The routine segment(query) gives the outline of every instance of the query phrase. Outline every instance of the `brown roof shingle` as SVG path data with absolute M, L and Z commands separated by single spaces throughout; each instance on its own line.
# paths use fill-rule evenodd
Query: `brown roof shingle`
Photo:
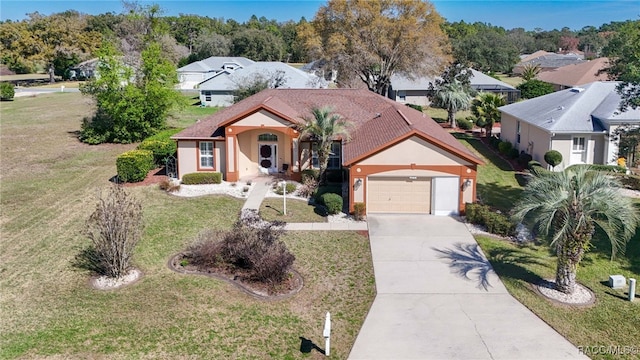
M 607 73 L 598 74 L 598 72 L 608 66 L 608 58 L 599 58 L 578 64 L 573 64 L 557 68 L 551 71 L 542 72 L 537 75 L 536 78 L 542 81 L 553 84 L 565 86 L 577 86 L 599 81 L 604 81 L 609 80 Z
M 262 110 L 268 111 L 278 115 L 294 124 L 302 122 L 311 116 L 310 108 L 329 106 L 333 111 L 352 123 L 351 139 L 344 145 L 343 164 L 348 165 L 353 161 L 385 147 L 411 134 L 417 134 L 471 162 L 480 164 L 483 162 L 428 116 L 411 108 L 364 89 L 267 89 L 240 102 L 222 110 L 204 119 L 173 136 L 174 139 L 195 139 L 208 138 L 215 134 L 225 133 L 217 130 L 238 120 L 249 114 Z

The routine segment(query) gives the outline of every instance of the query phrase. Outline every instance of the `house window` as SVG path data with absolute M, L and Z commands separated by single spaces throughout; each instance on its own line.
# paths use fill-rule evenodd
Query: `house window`
M 269 133 L 265 133 L 267 134 L 260 134 L 258 137 L 258 141 L 265 142 L 277 142 L 278 140 L 278 139 L 277 135 Z
M 341 142 L 334 142 L 331 144 L 331 148 L 328 160 L 327 169 L 341 169 Z M 312 146 L 311 162 L 312 168 L 319 168 L 319 160 L 317 151 L 318 147 L 317 143 L 313 143 Z
M 583 137 L 574 137 L 573 140 L 573 151 L 577 152 L 581 152 L 585 150 L 585 138 Z
M 209 141 L 204 141 L 199 143 L 199 148 L 200 168 L 214 168 L 213 155 L 213 142 Z
M 400 101 L 406 101 L 406 92 L 404 91 L 398 91 L 398 96 Z
M 520 121 L 517 121 L 516 128 L 517 126 L 516 133 L 516 143 L 518 143 L 518 145 L 521 141 L 521 125 Z
M 205 101 L 210 102 L 212 100 L 211 93 L 210 91 L 205 91 L 203 92 L 205 96 Z

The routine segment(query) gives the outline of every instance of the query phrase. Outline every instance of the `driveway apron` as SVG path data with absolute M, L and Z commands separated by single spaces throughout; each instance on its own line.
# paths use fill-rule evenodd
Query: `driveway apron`
M 348 359 L 558 359 L 587 358 L 579 353 L 578 349 L 511 296 L 493 270 L 474 239 L 463 223 L 454 218 L 419 215 L 369 215 L 368 220 L 377 294 Z

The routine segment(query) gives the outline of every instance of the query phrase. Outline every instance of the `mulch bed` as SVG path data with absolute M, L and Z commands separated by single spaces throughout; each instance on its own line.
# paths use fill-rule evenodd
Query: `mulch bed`
M 163 181 L 169 179 L 165 171 L 165 167 L 157 169 L 153 169 L 149 172 L 144 180 L 139 182 L 129 183 L 124 183 L 124 187 L 129 187 L 146 186 L 151 185 L 158 184 Z
M 168 265 L 169 269 L 182 274 L 203 275 L 226 281 L 235 286 L 242 291 L 254 297 L 264 300 L 280 300 L 289 298 L 301 291 L 304 283 L 302 276 L 296 270 L 291 270 L 291 276 L 276 286 L 272 286 L 262 283 L 250 280 L 246 278 L 246 273 L 240 272 L 234 272 L 226 268 L 202 269 L 188 264 L 183 266 L 181 263 L 185 258 L 185 254 L 180 253 L 170 258 Z

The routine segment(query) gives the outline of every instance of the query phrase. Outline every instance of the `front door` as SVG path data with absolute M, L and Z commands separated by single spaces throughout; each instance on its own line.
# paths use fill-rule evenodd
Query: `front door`
M 277 172 L 278 168 L 277 161 L 276 162 L 277 156 L 277 144 L 267 144 L 263 143 L 259 145 L 259 166 L 267 169 L 271 172 Z

